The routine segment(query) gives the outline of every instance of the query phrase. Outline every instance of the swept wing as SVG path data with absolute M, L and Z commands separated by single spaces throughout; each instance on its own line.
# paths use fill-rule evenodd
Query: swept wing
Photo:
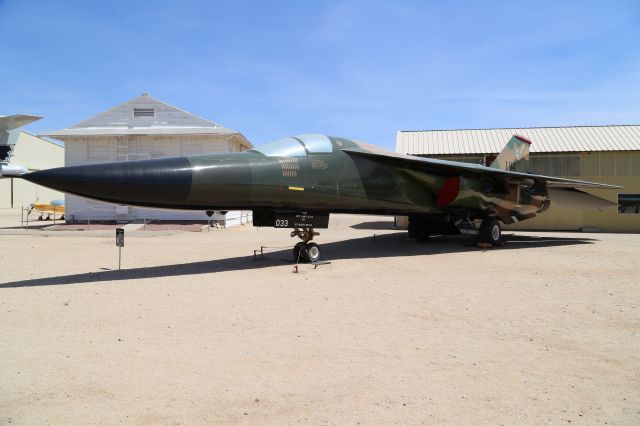
M 618 189 L 623 187 L 614 185 L 533 174 L 499 169 L 476 164 L 420 157 L 395 153 L 377 152 L 361 149 L 346 148 L 342 150 L 350 155 L 368 158 L 389 165 L 402 166 L 444 176 L 455 176 L 459 175 L 477 177 L 484 176 L 497 179 L 529 185 L 533 182 L 545 183 L 550 188 L 585 188 Z

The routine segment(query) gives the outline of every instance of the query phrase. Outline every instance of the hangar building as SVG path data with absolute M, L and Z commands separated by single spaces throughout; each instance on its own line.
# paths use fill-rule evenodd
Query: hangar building
M 153 98 L 146 93 L 65 129 L 48 132 L 42 135 L 64 141 L 65 166 L 93 164 L 108 162 L 138 160 L 187 155 L 193 155 L 222 152 L 239 152 L 252 147 L 251 143 L 240 133 L 199 117 Z M 66 195 L 66 217 L 68 221 L 103 220 L 113 221 L 154 220 L 207 220 L 206 212 L 177 211 L 121 206 L 103 203 L 72 195 Z M 251 221 L 251 212 L 230 211 L 225 215 L 215 213 L 212 219 L 231 225 Z
M 9 160 L 9 164 L 27 167 L 30 171 L 34 171 L 64 166 L 64 148 L 60 145 L 22 130 L 18 135 L 16 143 Z M 0 208 L 16 208 L 27 207 L 34 202 L 49 203 L 53 200 L 60 200 L 64 198 L 64 194 L 17 178 L 5 178 L 0 180 Z
M 619 204 L 618 209 L 607 209 L 603 211 L 560 208 L 552 203 L 548 211 L 535 218 L 504 227 L 508 229 L 533 230 L 574 230 L 613 232 L 640 232 L 640 125 L 613 125 L 609 126 L 584 126 L 572 127 L 448 130 L 402 131 L 397 132 L 396 151 L 407 154 L 466 162 L 489 164 L 502 149 L 514 134 L 522 135 L 532 141 L 530 152 L 530 166 L 532 173 L 601 182 L 623 186 L 623 190 L 586 190 L 591 193 Z

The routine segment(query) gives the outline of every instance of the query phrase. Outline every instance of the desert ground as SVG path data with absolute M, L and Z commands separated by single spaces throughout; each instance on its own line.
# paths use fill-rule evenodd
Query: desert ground
M 402 424 L 640 424 L 640 235 L 524 232 L 508 233 L 506 246 L 484 252 L 463 236 L 438 237 L 424 244 L 408 240 L 406 232 L 393 229 L 392 218 L 332 215 L 329 228 L 317 238 L 330 265 L 301 265 L 297 274 L 290 260 L 293 243 L 286 230 L 246 227 L 198 232 L 159 229 L 126 233 L 120 272 L 113 228 L 78 231 L 50 231 L 40 224 L 27 231 L 19 228 L 19 210 L 0 210 L 0 424 Z M 253 260 L 253 250 L 267 245 L 265 259 Z

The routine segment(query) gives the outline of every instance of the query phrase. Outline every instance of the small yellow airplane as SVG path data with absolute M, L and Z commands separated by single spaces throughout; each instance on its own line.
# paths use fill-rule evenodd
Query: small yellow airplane
M 49 203 L 34 203 L 30 205 L 29 215 L 33 210 L 40 212 L 39 220 L 48 220 L 55 219 L 55 215 L 61 215 L 58 219 L 63 220 L 65 219 L 64 215 L 65 211 L 64 200 L 53 200 Z M 45 219 L 44 214 L 48 214 Z

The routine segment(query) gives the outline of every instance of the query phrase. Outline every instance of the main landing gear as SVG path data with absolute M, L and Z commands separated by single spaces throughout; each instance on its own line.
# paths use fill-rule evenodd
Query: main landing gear
M 501 244 L 501 229 L 500 222 L 494 217 L 485 217 L 482 222 L 478 231 L 478 243 L 483 244 L 490 244 L 493 246 L 497 246 Z
M 302 241 L 296 244 L 293 249 L 293 257 L 296 262 L 302 261 L 305 262 L 311 261 L 310 262 L 314 263 L 320 260 L 320 248 L 316 243 L 310 242 L 314 236 L 318 236 L 320 232 L 316 232 L 311 228 L 296 228 L 290 233 L 291 237 L 299 237 Z
M 477 236 L 477 243 L 485 247 L 502 245 L 502 241 L 501 224 L 497 218 L 488 216 L 483 219 L 478 228 L 472 219 L 461 219 L 456 222 L 448 221 L 436 218 L 432 218 L 427 216 L 416 215 L 409 217 L 408 233 L 410 238 L 414 238 L 420 240 L 425 240 L 431 235 L 443 235 L 463 233 Z

